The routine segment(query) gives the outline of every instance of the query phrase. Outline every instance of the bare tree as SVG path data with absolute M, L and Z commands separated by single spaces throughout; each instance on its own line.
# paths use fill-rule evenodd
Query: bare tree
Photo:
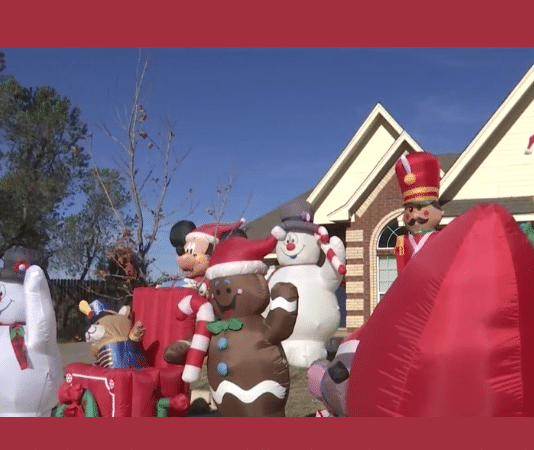
M 164 202 L 174 175 L 191 151 L 187 151 L 179 154 L 174 149 L 174 126 L 171 120 L 167 119 L 164 125 L 165 132 L 152 131 L 156 129 L 149 119 L 148 113 L 143 104 L 146 94 L 145 85 L 149 59 L 142 60 L 140 51 L 137 65 L 133 100 L 124 117 L 118 117 L 119 124 L 126 134 L 122 140 L 113 133 L 108 126 L 102 123 L 102 128 L 107 136 L 111 138 L 117 145 L 119 149 L 119 157 L 115 159 L 118 168 L 127 180 L 129 184 L 129 190 L 135 212 L 133 235 L 135 240 L 136 256 L 139 262 L 139 272 L 138 277 L 142 284 L 148 284 L 148 266 L 152 262 L 148 255 L 164 219 Z M 157 153 L 157 157 L 150 158 L 152 162 L 147 168 L 139 166 L 139 158 L 144 150 Z M 151 199 L 150 204 L 147 200 L 146 191 L 150 185 L 156 200 Z M 184 197 L 184 204 L 192 195 L 192 189 L 188 189 Z

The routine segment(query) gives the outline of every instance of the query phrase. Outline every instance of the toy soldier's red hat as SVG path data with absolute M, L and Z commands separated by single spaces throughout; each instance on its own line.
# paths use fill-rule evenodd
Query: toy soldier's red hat
M 401 190 L 404 198 L 404 203 L 429 203 L 439 199 L 440 169 L 440 163 L 438 158 L 433 154 L 426 152 L 414 152 L 402 156 L 395 165 L 395 169 L 399 184 Z
M 198 237 L 202 237 L 208 240 L 209 243 L 216 244 L 219 240 L 222 233 L 238 229 L 245 221 L 244 219 L 240 219 L 238 222 L 231 224 L 216 223 L 206 224 L 199 227 L 188 233 L 185 239 L 188 241 Z
M 262 261 L 275 247 L 278 241 L 275 236 L 271 235 L 263 240 L 251 240 L 241 237 L 231 237 L 222 241 L 216 246 L 210 259 L 209 267 L 206 272 L 206 277 L 209 279 L 242 274 L 265 274 L 267 271 L 267 267 Z

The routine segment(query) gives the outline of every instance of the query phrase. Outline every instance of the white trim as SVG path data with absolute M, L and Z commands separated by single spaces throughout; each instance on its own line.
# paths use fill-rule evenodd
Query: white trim
M 339 355 L 349 353 L 354 353 L 356 350 L 360 342 L 359 340 L 353 339 L 355 340 L 351 340 L 344 342 L 340 344 L 336 353 L 336 355 Z
M 513 216 L 516 221 L 519 222 L 534 221 L 534 213 L 523 213 L 521 214 L 514 214 Z M 440 225 L 447 225 L 451 223 L 457 216 L 452 216 L 446 217 L 444 216 L 440 222 Z M 443 207 L 446 208 L 446 205 Z
M 190 241 L 196 238 L 202 238 L 206 239 L 209 243 L 215 244 L 219 241 L 218 240 L 217 238 L 207 233 L 197 231 L 193 231 L 189 233 L 188 233 L 185 238 L 186 242 Z
M 514 218 L 517 222 L 534 221 L 534 213 L 529 213 L 531 214 L 519 214 L 513 215 Z
M 200 334 L 195 334 L 192 339 L 191 345 L 190 348 L 193 349 L 204 351 L 208 349 L 210 341 L 210 338 L 207 337 Z
M 199 378 L 200 372 L 200 368 L 197 367 L 189 364 L 186 364 L 183 371 L 182 376 L 182 380 L 187 383 L 191 383 L 195 381 Z
M 178 305 L 177 305 L 180 310 L 180 311 L 189 316 L 193 313 L 192 306 L 191 308 L 191 303 L 192 295 L 188 295 L 178 302 Z
M 419 243 L 416 242 L 414 236 L 410 233 L 408 236 L 410 243 L 411 243 L 414 250 L 412 257 L 416 254 L 421 250 L 428 239 L 433 232 L 434 231 L 426 233 L 425 233 L 419 242 Z
M 272 301 L 270 305 L 270 309 L 271 311 L 277 308 L 280 308 L 286 310 L 286 311 L 291 313 L 296 311 L 297 309 L 297 302 L 295 301 L 289 301 L 282 297 L 278 297 Z
M 76 377 L 94 380 L 99 381 L 103 381 L 107 390 L 111 397 L 112 401 L 112 412 L 111 417 L 115 417 L 115 394 L 111 390 L 113 386 L 113 380 L 111 379 L 108 381 L 107 377 L 102 377 L 87 375 L 76 373 L 70 373 L 66 375 L 66 379 L 69 374 L 71 377 Z M 72 386 L 72 378 L 71 379 L 70 383 Z
M 265 380 L 259 383 L 248 390 L 244 390 L 239 386 L 227 380 L 223 380 L 218 386 L 216 392 L 211 389 L 212 397 L 216 404 L 221 404 L 222 401 L 225 394 L 232 394 L 242 402 L 249 404 L 253 402 L 262 395 L 266 393 L 269 393 L 281 399 L 285 398 L 286 389 L 277 382 L 273 380 Z
M 258 273 L 265 275 L 268 268 L 262 261 L 229 261 L 231 262 L 221 263 L 208 268 L 206 272 L 206 277 L 211 280 L 221 277 L 227 276 Z
M 214 311 L 212 306 L 210 302 L 206 303 L 205 303 L 200 306 L 197 315 L 197 319 L 203 321 L 210 322 L 215 320 Z

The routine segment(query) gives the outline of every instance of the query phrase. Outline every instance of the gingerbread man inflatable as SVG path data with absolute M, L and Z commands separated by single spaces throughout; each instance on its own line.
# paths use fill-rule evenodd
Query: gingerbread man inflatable
M 213 253 L 206 274 L 210 282 L 209 299 L 217 319 L 207 326 L 212 335 L 208 355 L 208 379 L 213 399 L 222 416 L 284 416 L 289 390 L 289 367 L 281 342 L 291 334 L 296 321 L 298 305 L 298 291 L 292 283 L 278 283 L 270 289 L 264 275 L 268 268 L 261 260 L 273 250 L 278 238 L 271 236 L 263 240 L 254 241 L 239 237 L 232 237 L 218 244 Z M 270 310 L 266 318 L 261 315 L 271 300 Z

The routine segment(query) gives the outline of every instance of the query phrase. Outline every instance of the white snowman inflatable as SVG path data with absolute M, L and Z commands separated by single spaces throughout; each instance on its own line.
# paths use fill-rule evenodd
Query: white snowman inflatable
M 36 252 L 22 247 L 12 247 L 4 254 L 4 266 L 0 273 L 0 416 L 26 416 L 31 417 L 50 416 L 52 408 L 58 403 L 57 396 L 58 389 L 63 380 L 63 367 L 59 348 L 56 339 L 56 320 L 50 293 L 45 273 L 37 264 L 41 263 L 40 255 Z
M 343 279 L 341 266 L 344 270 L 345 258 L 345 247 L 340 238 L 334 236 L 322 243 L 317 234 L 317 227 L 313 222 L 314 212 L 309 202 L 299 199 L 285 204 L 280 209 L 281 223 L 273 229 L 273 233 L 279 240 L 275 250 L 280 265 L 267 275 L 270 288 L 279 282 L 291 282 L 297 287 L 299 295 L 298 315 L 292 336 L 282 342 L 289 364 L 298 367 L 309 367 L 314 361 L 327 357 L 326 343 L 334 336 L 339 326 L 340 316 L 336 293 Z M 321 257 L 321 247 L 327 255 L 319 266 Z

